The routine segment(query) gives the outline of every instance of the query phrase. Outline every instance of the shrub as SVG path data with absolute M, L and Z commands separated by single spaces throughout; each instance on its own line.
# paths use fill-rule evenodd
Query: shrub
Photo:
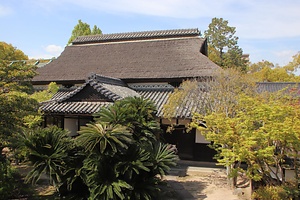
M 252 198 L 258 200 L 279 200 L 288 199 L 288 194 L 286 190 L 285 190 L 283 186 L 261 186 L 253 193 Z
M 13 168 L 7 160 L 3 159 L 2 159 L 0 163 L 0 199 L 16 199 L 33 194 L 33 190 L 30 189 L 29 186 L 24 184 L 19 173 Z

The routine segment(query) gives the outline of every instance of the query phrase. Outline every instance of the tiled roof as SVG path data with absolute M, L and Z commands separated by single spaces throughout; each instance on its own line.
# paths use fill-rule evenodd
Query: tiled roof
M 169 101 L 169 95 L 173 93 L 174 91 L 174 87 L 168 84 L 161 84 L 143 85 L 135 84 L 137 85 L 133 85 L 129 86 L 131 87 L 135 90 L 142 96 L 147 99 L 153 100 L 157 108 L 157 117 L 163 117 L 163 108 L 165 104 Z M 176 118 L 191 118 L 193 113 L 193 112 L 198 111 L 198 101 L 195 101 L 195 97 L 191 98 L 188 95 L 183 102 L 182 104 L 177 107 L 173 117 Z
M 69 100 L 70 101 L 83 100 L 81 99 L 93 98 L 92 100 L 98 100 L 105 98 L 109 100 L 114 101 L 130 96 L 138 96 L 140 95 L 133 90 L 127 87 L 126 86 L 126 85 L 122 80 L 108 77 L 100 76 L 101 75 L 92 74 L 86 81 L 82 86 L 75 88 L 61 90 L 56 94 L 55 94 L 51 100 L 51 101 L 62 102 Z M 81 93 L 79 98 L 75 96 L 80 94 Z M 92 89 L 87 89 L 88 87 L 92 87 Z M 81 92 L 84 90 L 89 90 L 85 92 Z
M 164 30 L 151 31 L 135 32 L 121 33 L 105 34 L 97 35 L 81 36 L 77 37 L 72 43 L 74 45 L 78 44 L 95 43 L 111 42 L 116 41 L 140 40 L 147 39 L 169 38 L 176 37 L 200 36 L 200 32 L 198 29 L 194 28 L 195 29 L 186 29 Z
M 275 92 L 283 90 L 289 91 L 296 88 L 298 92 L 298 96 L 299 95 L 300 87 L 300 83 L 292 82 L 258 82 L 257 85 L 257 89 L 259 93 L 266 92 Z
M 65 97 L 68 96 L 75 91 L 78 87 L 73 87 L 69 88 L 60 88 L 56 94 L 55 93 L 51 99 L 51 101 L 59 101 Z
M 76 114 L 91 114 L 97 112 L 102 107 L 106 107 L 110 105 L 115 101 L 129 96 L 140 96 L 137 92 L 126 86 L 124 82 L 118 79 L 92 74 L 86 81 L 82 86 L 69 88 L 61 89 L 53 96 L 51 100 L 42 103 L 40 109 L 45 112 L 55 113 Z
M 82 102 L 84 95 L 80 95 L 77 99 L 74 99 L 75 94 L 79 94 L 83 93 L 83 87 L 79 88 L 74 88 L 66 90 L 61 90 L 53 97 L 51 101 L 45 102 L 40 106 L 41 110 L 47 113 L 72 114 L 92 114 L 99 111 L 101 107 L 107 107 L 113 104 L 113 101 L 103 101 L 99 98 L 97 102 L 87 100 Z M 174 87 L 168 84 L 132 84 L 128 87 L 123 87 L 119 90 L 127 90 L 134 91 L 135 96 L 141 96 L 145 98 L 153 101 L 157 108 L 156 117 L 163 117 L 163 109 L 164 105 L 168 102 L 170 94 L 174 92 Z M 185 98 L 185 102 L 177 107 L 174 116 L 176 118 L 191 118 L 194 111 L 197 111 L 198 106 L 197 102 L 194 97 L 190 98 L 189 96 Z M 106 88 L 115 87 L 115 86 L 106 83 Z M 95 92 L 101 92 L 100 90 Z M 87 85 L 88 83 L 84 84 Z
M 122 80 L 126 82 L 135 82 L 141 80 L 147 82 L 158 82 L 157 80 L 167 81 L 182 80 L 189 78 L 195 78 L 200 77 L 204 78 L 213 76 L 216 70 L 217 72 L 221 68 L 211 61 L 204 55 L 206 51 L 206 40 L 198 36 L 183 37 L 170 31 L 165 31 L 166 33 L 162 30 L 161 35 L 167 35 L 167 32 L 174 34 L 174 38 L 141 40 L 118 42 L 112 42 L 89 44 L 75 45 L 67 46 L 58 58 L 45 66 L 37 69 L 38 75 L 32 79 L 33 84 L 38 85 L 53 82 L 61 83 L 68 82 L 83 82 L 90 73 L 94 73 L 109 77 L 114 77 Z M 195 31 L 191 29 L 189 34 L 193 35 Z
M 33 59 L 29 59 L 31 60 L 15 60 L 10 62 L 10 65 L 14 63 L 23 63 L 29 65 L 34 65 L 38 67 L 39 68 L 44 66 L 52 62 L 54 60 L 52 59 L 37 59 L 39 60 Z
M 45 112 L 51 113 L 62 114 L 91 114 L 95 113 L 99 111 L 101 107 L 107 107 L 113 104 L 112 102 L 59 102 L 61 103 L 53 101 L 52 102 L 48 102 L 41 104 L 40 109 Z
M 157 108 L 157 117 L 162 117 L 163 115 L 163 107 L 166 103 L 168 100 L 169 94 L 170 94 L 174 91 L 174 87 L 173 87 L 169 85 L 160 85 L 156 84 L 158 85 L 132 85 L 131 87 L 139 93 L 144 98 L 152 100 L 155 104 Z

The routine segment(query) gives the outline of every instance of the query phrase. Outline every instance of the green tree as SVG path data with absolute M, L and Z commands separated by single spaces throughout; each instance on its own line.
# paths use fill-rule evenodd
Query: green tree
M 300 52 L 299 52 L 293 56 L 293 60 L 290 62 L 285 66 L 284 66 L 288 72 L 293 73 L 297 72 L 298 69 L 299 71 L 300 65 Z
M 55 82 L 51 82 L 48 86 L 49 87 L 45 90 L 39 91 L 34 92 L 31 96 L 31 98 L 32 98 L 38 101 L 39 102 L 41 102 L 49 100 L 53 97 L 54 93 L 55 95 L 59 89 L 59 87 Z
M 260 181 L 267 185 L 280 185 L 285 183 L 284 167 L 294 168 L 294 180 L 298 182 L 299 177 L 298 164 L 300 145 L 299 139 L 300 133 L 299 129 L 300 125 L 299 115 L 300 113 L 299 104 L 293 98 L 287 97 L 280 93 L 269 95 L 265 95 L 252 97 L 242 94 L 240 95 L 235 117 L 227 116 L 223 113 L 212 113 L 206 116 L 195 114 L 191 125 L 197 127 L 205 135 L 208 140 L 214 141 L 215 148 L 218 150 L 218 162 L 225 166 L 236 166 L 231 169 L 231 175 L 236 177 L 238 171 L 245 172 L 239 165 L 244 161 L 247 165 L 246 174 L 251 180 Z M 199 120 L 206 122 L 207 129 L 197 125 Z M 292 159 L 292 162 L 286 162 Z
M 28 93 L 32 92 L 32 87 L 29 81 L 35 74 L 35 67 L 33 66 L 27 65 L 22 62 L 11 63 L 11 62 L 0 60 L 0 136 L 1 140 L 0 145 L 0 150 L 7 145 L 10 138 L 12 136 L 19 133 L 25 127 L 26 121 L 26 117 L 32 115 L 38 115 L 37 111 L 38 109 L 38 103 L 34 99 L 30 98 Z
M 23 61 L 19 62 L 15 60 L 21 60 L 28 59 L 23 52 L 15 48 L 11 45 L 1 42 L 0 45 L 0 153 L 4 147 L 10 147 L 12 150 L 15 146 L 15 142 L 17 137 L 24 129 L 28 128 L 27 123 L 28 116 L 34 116 L 38 115 L 38 103 L 28 95 L 32 92 L 32 86 L 30 83 L 30 79 L 34 77 L 35 73 L 35 67 L 30 65 L 26 65 Z M 12 169 L 9 161 L 6 156 L 1 153 L 0 155 L 0 170 L 2 175 L 0 177 L 0 197 L 4 199 L 13 198 L 16 194 L 13 193 L 17 191 L 14 187 L 16 183 L 14 180 L 16 176 Z
M 58 189 L 61 181 L 62 175 L 65 169 L 64 163 L 66 163 L 69 158 L 68 151 L 71 146 L 71 139 L 68 135 L 68 132 L 53 126 L 54 127 L 40 128 L 35 129 L 37 130 L 29 131 L 25 132 L 22 136 L 22 141 L 28 150 L 28 159 L 32 162 L 33 168 L 28 174 L 26 178 L 28 182 L 36 183 L 40 178 L 43 172 L 44 173 L 48 174 L 50 178 L 50 182 Z
M 102 34 L 102 32 L 95 24 L 92 30 L 91 29 L 89 24 L 85 23 L 80 20 L 78 20 L 78 23 L 74 28 L 72 32 L 72 34 L 68 42 L 68 44 L 71 44 L 73 40 L 77 38 L 79 36 L 93 35 L 98 34 Z
M 24 60 L 28 60 L 28 56 L 23 53 L 25 52 L 23 52 L 15 47 L 14 47 L 10 44 L 8 44 L 4 42 L 0 42 L 0 60 L 5 61 L 11 61 Z
M 179 88 L 175 89 L 174 93 L 171 94 L 167 103 L 163 109 L 164 117 L 169 118 L 175 117 L 177 110 L 182 108 L 189 107 L 192 113 L 197 114 L 204 116 L 209 115 L 213 113 L 217 113 L 231 118 L 236 116 L 236 107 L 238 106 L 239 96 L 242 93 L 252 96 L 256 94 L 255 81 L 248 75 L 234 69 L 227 69 L 214 74 L 213 80 L 206 82 L 200 82 L 197 80 L 190 80 L 183 82 Z M 194 121 L 194 123 L 203 124 L 202 120 L 197 121 L 199 122 Z M 230 170 L 230 166 L 227 167 L 228 174 Z
M 268 61 L 263 61 L 255 63 L 249 65 L 248 72 L 248 74 L 252 76 L 257 82 L 299 82 L 300 80 L 300 76 L 295 75 L 295 73 L 299 67 L 299 58 L 297 57 L 300 57 L 297 53 L 297 55 L 295 55 L 293 61 L 288 64 L 289 65 L 283 66 L 275 65 L 272 63 Z
M 91 32 L 92 35 L 102 34 L 102 32 L 100 28 L 98 28 L 95 24 Z
M 205 115 L 215 112 L 219 113 L 223 113 L 227 116 L 233 116 L 236 114 L 235 110 L 238 100 L 238 95 L 243 92 L 252 96 L 256 93 L 255 80 L 251 77 L 236 70 L 232 69 L 226 69 L 215 74 L 212 81 L 204 82 L 200 82 L 197 80 L 188 80 L 183 82 L 180 87 L 175 89 L 174 93 L 171 94 L 168 101 L 165 105 L 163 109 L 164 117 L 169 118 L 175 117 L 178 109 L 183 108 L 187 106 L 187 104 L 194 105 L 191 109 L 191 112 L 196 112 Z
M 228 26 L 228 21 L 221 18 L 213 18 L 211 23 L 209 24 L 208 29 L 204 33 L 208 40 L 208 57 L 214 62 L 223 68 L 233 68 L 238 69 L 244 72 L 246 71 L 247 61 L 242 58 L 243 53 L 242 49 L 238 45 L 238 37 L 234 35 L 236 32 L 235 27 Z

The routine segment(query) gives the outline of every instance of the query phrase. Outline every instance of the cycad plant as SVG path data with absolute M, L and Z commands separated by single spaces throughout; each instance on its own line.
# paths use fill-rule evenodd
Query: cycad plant
M 96 120 L 99 121 L 106 122 L 112 124 L 119 124 L 128 127 L 131 131 L 136 142 L 146 142 L 150 143 L 155 141 L 158 137 L 160 133 L 160 128 L 159 124 L 155 120 L 156 107 L 152 101 L 138 97 L 128 97 L 124 99 L 116 102 L 115 104 L 108 108 L 104 108 L 94 115 Z
M 26 180 L 30 182 L 35 183 L 39 180 L 42 174 L 45 173 L 50 175 L 50 182 L 58 188 L 61 181 L 61 178 L 66 168 L 65 164 L 68 159 L 68 151 L 70 147 L 71 143 L 71 139 L 68 135 L 67 131 L 62 130 L 54 126 L 43 129 L 44 128 L 39 128 L 33 131 L 28 132 L 23 135 L 24 143 L 28 150 L 28 160 L 32 163 L 33 167 L 31 171 L 27 174 Z
M 112 156 L 116 153 L 128 148 L 128 145 L 133 142 L 132 138 L 132 134 L 127 130 L 127 128 L 118 124 L 116 125 L 111 125 L 107 123 L 97 122 L 93 124 L 87 124 L 87 126 L 82 127 L 78 134 L 80 134 L 76 139 L 77 142 L 85 148 L 87 152 L 95 151 L 101 154 L 106 154 L 104 155 Z
M 32 169 L 26 177 L 26 181 L 34 184 L 40 179 L 43 174 L 48 175 L 50 182 L 61 195 L 65 195 L 72 190 L 76 192 L 76 188 L 74 189 L 71 187 L 76 186 L 81 188 L 80 195 L 87 196 L 87 189 L 83 184 L 81 177 L 77 174 L 82 165 L 82 162 L 85 157 L 80 148 L 75 146 L 73 139 L 69 136 L 69 132 L 61 129 L 55 126 L 51 126 L 46 128 L 39 128 L 22 134 L 21 139 L 27 151 L 27 156 L 32 165 Z
M 156 199 L 159 189 L 158 185 L 161 181 L 161 177 L 174 165 L 177 157 L 173 151 L 165 144 L 160 143 L 157 133 L 159 133 L 159 126 L 155 119 L 155 105 L 150 101 L 134 97 L 118 101 L 112 106 L 106 109 L 102 109 L 96 115 L 94 122 L 82 127 L 77 138 L 73 139 L 68 136 L 68 132 L 62 130 L 56 127 L 39 128 L 35 131 L 29 132 L 24 134 L 22 139 L 28 151 L 28 157 L 33 165 L 33 170 L 27 175 L 27 180 L 34 183 L 38 181 L 43 173 L 48 174 L 53 185 L 63 194 L 62 189 L 74 192 L 82 192 L 81 197 L 91 199 L 124 199 L 128 200 L 143 199 L 149 200 Z
M 88 155 L 84 162 L 82 170 L 85 178 L 84 179 L 90 190 L 90 199 L 156 199 L 159 189 L 158 185 L 161 181 L 159 177 L 163 176 L 175 163 L 177 157 L 173 151 L 166 145 L 159 142 L 157 135 L 160 131 L 158 123 L 155 120 L 155 114 L 156 110 L 153 102 L 135 97 L 130 97 L 117 102 L 112 107 L 100 109 L 100 112 L 95 114 L 95 122 L 81 128 L 80 135 L 76 140 L 78 144 L 82 145 Z

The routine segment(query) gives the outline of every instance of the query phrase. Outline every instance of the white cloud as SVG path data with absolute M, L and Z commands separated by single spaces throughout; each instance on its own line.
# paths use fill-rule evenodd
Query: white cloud
M 60 46 L 56 45 L 52 45 L 54 44 L 50 45 L 49 45 L 44 48 L 46 52 L 51 53 L 49 54 L 55 55 L 56 58 L 61 52 L 62 52 L 64 48 Z
M 29 56 L 29 58 L 34 59 L 49 59 L 51 58 L 60 56 L 60 55 L 64 49 L 62 46 L 55 45 L 51 44 L 52 45 L 49 45 L 41 48 L 43 49 L 37 52 L 31 52 Z
M 0 5 L 0 16 L 6 16 L 11 14 L 12 12 L 13 14 L 13 10 L 9 7 L 4 6 Z

